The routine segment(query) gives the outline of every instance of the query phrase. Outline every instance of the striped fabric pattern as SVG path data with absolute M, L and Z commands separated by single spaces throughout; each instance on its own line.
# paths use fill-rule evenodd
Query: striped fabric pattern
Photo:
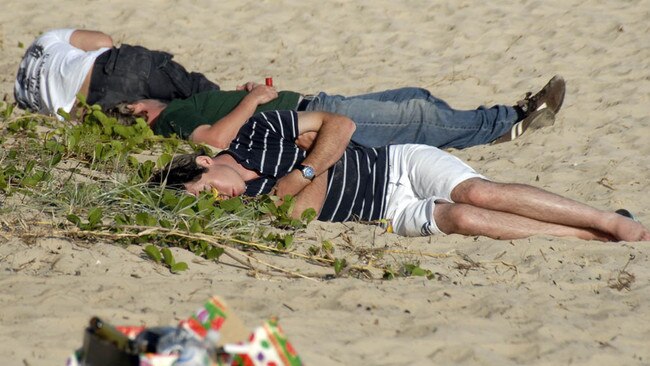
M 232 141 L 228 150 L 224 152 L 230 154 L 241 164 L 248 169 L 254 170 L 260 174 L 260 178 L 247 182 L 246 196 L 253 196 L 269 193 L 279 178 L 283 177 L 290 172 L 305 159 L 306 153 L 297 146 L 294 141 L 299 134 L 297 112 L 288 110 L 286 111 L 273 111 L 258 113 L 248 120 L 241 128 L 236 139 Z
M 368 221 L 382 219 L 385 211 L 388 180 L 388 147 L 370 148 L 351 142 L 345 152 L 343 157 L 329 170 L 326 200 L 319 216 L 319 220 L 336 222 L 349 221 Z
M 388 176 L 388 147 L 370 148 L 351 142 L 340 160 L 329 169 L 328 174 L 327 194 L 324 205 L 319 216 L 319 220 L 340 222 L 354 220 L 370 221 L 380 219 L 385 211 Z M 294 142 L 299 133 L 297 111 L 271 111 L 256 114 L 242 126 L 237 137 L 231 144 L 228 150 L 223 152 L 231 155 L 241 164 L 248 169 L 254 170 L 260 173 L 260 178 L 248 181 L 245 195 L 252 196 L 269 193 L 279 178 L 283 177 L 302 163 L 306 156 L 306 152 L 298 147 Z

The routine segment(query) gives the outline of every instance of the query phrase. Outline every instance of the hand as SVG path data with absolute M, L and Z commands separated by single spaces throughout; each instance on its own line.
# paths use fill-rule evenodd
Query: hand
M 278 94 L 274 87 L 258 84 L 249 92 L 249 94 L 244 98 L 247 99 L 251 98 L 259 105 L 267 103 L 277 98 Z
M 288 194 L 292 196 L 296 195 L 312 182 L 311 181 L 303 177 L 302 172 L 299 170 L 295 169 L 285 176 L 279 179 L 274 187 L 271 192 L 275 195 L 281 198 Z
M 301 134 L 296 138 L 295 143 L 302 149 L 306 151 L 310 150 L 317 136 L 317 132 L 307 132 L 302 134 Z
M 250 81 L 246 83 L 245 84 L 237 86 L 236 89 L 237 91 L 245 90 L 249 92 L 256 86 L 262 84 L 259 84 L 255 82 Z

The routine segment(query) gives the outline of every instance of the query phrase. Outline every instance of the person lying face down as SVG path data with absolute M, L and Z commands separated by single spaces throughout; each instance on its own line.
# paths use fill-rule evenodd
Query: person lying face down
M 193 154 L 176 157 L 168 166 L 153 175 L 149 182 L 184 189 L 193 194 L 215 188 L 225 196 L 275 194 L 283 198 L 286 193 L 295 196 L 296 204 L 293 214 L 298 216 L 307 208 L 315 209 L 321 221 L 377 220 L 389 219 L 395 233 L 406 236 L 445 234 L 480 235 L 496 239 L 516 239 L 536 235 L 570 236 L 588 240 L 617 241 L 650 241 L 650 231 L 638 222 L 613 212 L 603 211 L 528 185 L 492 182 L 452 155 L 433 147 L 416 144 L 390 145 L 371 149 L 349 141 L 355 125 L 348 117 L 320 112 L 271 111 L 257 114 L 246 122 L 228 149 L 215 156 Z M 319 130 L 318 137 L 308 153 L 293 142 L 299 133 Z
M 166 52 L 150 50 L 144 47 L 125 44 L 115 48 L 111 36 L 98 31 L 75 29 L 56 29 L 48 31 L 36 38 L 26 51 L 21 61 L 14 85 L 14 96 L 19 107 L 45 114 L 56 115 L 60 107 L 66 112 L 70 112 L 75 103 L 77 94 L 81 92 L 89 104 L 99 104 L 105 109 L 113 108 L 119 103 L 151 98 L 169 101 L 178 98 L 186 98 L 194 93 L 210 90 L 219 90 L 219 86 L 199 73 L 187 72 L 183 66 L 172 60 L 172 55 Z

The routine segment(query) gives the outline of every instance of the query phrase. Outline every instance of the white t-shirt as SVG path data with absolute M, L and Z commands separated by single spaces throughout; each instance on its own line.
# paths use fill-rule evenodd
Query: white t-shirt
M 14 96 L 20 107 L 27 108 L 40 113 L 54 115 L 60 118 L 56 113 L 59 107 L 69 113 L 74 105 L 76 97 L 86 76 L 89 72 L 97 57 L 108 50 L 107 48 L 87 52 L 73 46 L 68 42 L 75 29 L 57 29 L 45 33 L 36 39 L 27 50 L 20 64 L 14 87 Z

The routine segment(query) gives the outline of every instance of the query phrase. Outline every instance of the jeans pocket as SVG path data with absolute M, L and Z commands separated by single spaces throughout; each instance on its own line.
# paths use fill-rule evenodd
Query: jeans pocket
M 140 78 L 145 80 L 150 77 L 152 61 L 152 51 L 140 46 L 132 46 L 124 44 L 119 49 L 116 56 L 113 69 L 113 72 L 119 75 L 135 75 Z
M 163 59 L 156 67 L 156 72 L 162 73 L 169 81 L 173 87 L 173 98 L 186 98 L 192 95 L 193 88 L 192 84 L 192 80 L 189 74 L 183 66 L 173 61 L 171 55 L 169 55 L 170 57 Z

